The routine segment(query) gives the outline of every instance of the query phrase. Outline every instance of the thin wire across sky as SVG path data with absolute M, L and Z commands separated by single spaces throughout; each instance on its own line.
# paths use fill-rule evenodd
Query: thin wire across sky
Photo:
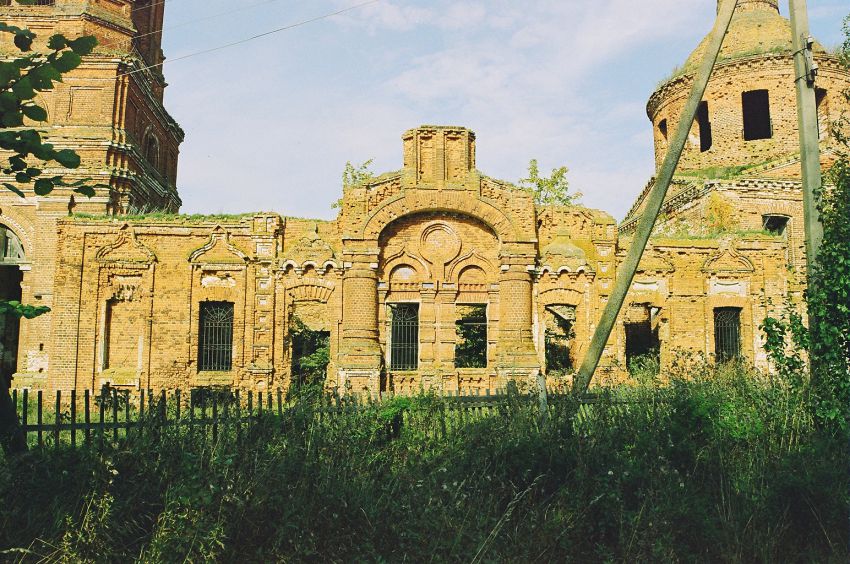
M 336 16 L 373 4 L 380 2 L 382 0 L 368 0 L 363 2 L 334 11 L 280 27 L 239 40 L 194 52 L 180 56 L 155 64 L 141 67 L 120 75 L 123 77 L 141 72 L 164 65 L 167 62 L 174 62 L 221 50 L 243 44 L 265 37 Z M 212 15 L 194 21 L 200 21 L 206 19 L 240 11 L 261 4 L 269 3 L 276 0 L 268 0 L 241 9 L 233 10 L 212 16 Z M 185 22 L 179 25 L 186 25 L 194 22 Z M 152 33 L 155 33 L 162 30 L 158 30 Z M 162 0 L 163 3 L 168 0 Z

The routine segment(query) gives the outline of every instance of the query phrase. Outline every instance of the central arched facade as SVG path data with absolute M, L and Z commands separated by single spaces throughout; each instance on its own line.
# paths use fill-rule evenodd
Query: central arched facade
M 496 377 L 499 298 L 500 251 L 501 243 L 495 232 L 483 221 L 467 214 L 436 210 L 410 214 L 388 224 L 378 237 L 378 318 L 379 338 L 385 369 L 384 388 L 407 392 L 423 387 L 443 386 L 445 378 L 452 387 L 488 389 Z

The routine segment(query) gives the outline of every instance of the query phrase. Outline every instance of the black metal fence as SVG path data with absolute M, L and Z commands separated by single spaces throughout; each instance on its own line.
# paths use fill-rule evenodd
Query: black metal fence
M 190 429 L 202 429 L 216 439 L 222 426 L 236 427 L 237 432 L 265 418 L 276 417 L 282 422 L 305 405 L 287 398 L 283 389 L 263 392 L 205 388 L 182 391 L 122 390 L 104 387 L 98 394 L 90 391 L 48 392 L 37 390 L 12 390 L 12 398 L 29 445 L 35 447 L 67 445 L 74 446 L 102 446 L 107 441 L 116 442 L 133 434 L 164 427 L 180 427 Z M 437 424 L 432 430 L 434 434 L 443 434 L 477 420 L 506 414 L 511 402 L 537 406 L 538 396 L 499 390 L 495 393 L 478 391 L 474 393 L 447 393 L 438 397 L 436 418 Z M 373 396 L 323 396 L 312 401 L 309 408 L 319 420 L 384 408 L 389 405 L 386 400 L 405 397 L 390 393 Z M 573 399 L 569 394 L 553 389 L 547 394 L 550 413 Z M 589 396 L 582 399 L 576 415 L 578 421 L 601 399 Z M 408 406 L 399 411 L 398 424 L 419 416 L 417 409 Z M 608 400 L 604 403 L 626 405 L 634 402 Z

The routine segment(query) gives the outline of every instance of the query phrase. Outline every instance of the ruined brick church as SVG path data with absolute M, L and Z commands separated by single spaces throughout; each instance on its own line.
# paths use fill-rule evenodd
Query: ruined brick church
M 57 171 L 70 179 L 91 178 L 103 185 L 90 200 L 59 190 L 45 197 L 0 192 L 0 297 L 50 307 L 52 312 L 33 320 L 0 319 L 0 371 L 18 387 L 78 389 L 112 386 L 153 389 L 222 386 L 256 389 L 286 388 L 303 380 L 307 357 L 318 364 L 326 387 L 343 391 L 484 391 L 533 380 L 542 371 L 551 380 L 568 377 L 581 361 L 624 256 L 652 180 L 620 225 L 608 213 L 578 206 L 536 206 L 530 193 L 477 171 L 475 133 L 461 126 L 421 126 L 403 133 L 401 169 L 343 189 L 340 213 L 335 221 L 293 219 L 281 213 L 257 213 L 227 218 L 176 215 L 181 203 L 176 186 L 178 151 L 184 133 L 163 106 L 160 41 L 164 4 L 147 0 L 54 0 L 31 6 L 2 2 L 0 21 L 31 28 L 43 41 L 53 33 L 98 36 L 99 49 L 53 91 L 38 100 L 50 113 L 46 131 L 56 146 L 76 149 L 84 162 L 79 170 Z M 663 210 L 664 214 L 603 357 L 602 373 L 618 379 L 637 358 L 652 358 L 668 366 L 679 348 L 695 351 L 721 363 L 741 356 L 766 369 L 759 323 L 788 296 L 800 298 L 805 282 L 801 177 L 790 27 L 773 0 L 741 0 Z M 690 88 L 704 45 L 651 95 L 646 109 L 654 132 L 656 164 L 660 164 Z M 829 123 L 849 109 L 839 93 L 850 87 L 850 72 L 818 44 L 818 100 L 824 168 L 835 158 Z

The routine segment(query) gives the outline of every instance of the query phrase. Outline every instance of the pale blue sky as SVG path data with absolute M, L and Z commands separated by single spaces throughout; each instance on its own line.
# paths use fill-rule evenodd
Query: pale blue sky
M 651 129 L 644 106 L 655 85 L 686 57 L 713 25 L 716 0 L 384 0 L 357 10 L 217 52 L 166 64 L 166 106 L 186 131 L 177 177 L 185 213 L 272 211 L 294 216 L 333 218 L 331 203 L 341 196 L 340 174 L 347 159 L 357 163 L 373 158 L 376 173 L 401 168 L 401 133 L 422 123 L 464 125 L 477 132 L 478 168 L 490 176 L 514 182 L 525 174 L 529 158 L 538 158 L 544 170 L 566 164 L 572 188 L 584 192 L 583 204 L 608 211 L 620 220 L 653 172 Z M 164 46 L 166 57 L 175 58 L 357 4 L 359 0 L 167 0 Z M 809 0 L 813 34 L 828 47 L 840 43 L 842 19 L 850 10 L 847 0 Z M 192 20 L 237 9 L 241 11 L 188 24 Z

